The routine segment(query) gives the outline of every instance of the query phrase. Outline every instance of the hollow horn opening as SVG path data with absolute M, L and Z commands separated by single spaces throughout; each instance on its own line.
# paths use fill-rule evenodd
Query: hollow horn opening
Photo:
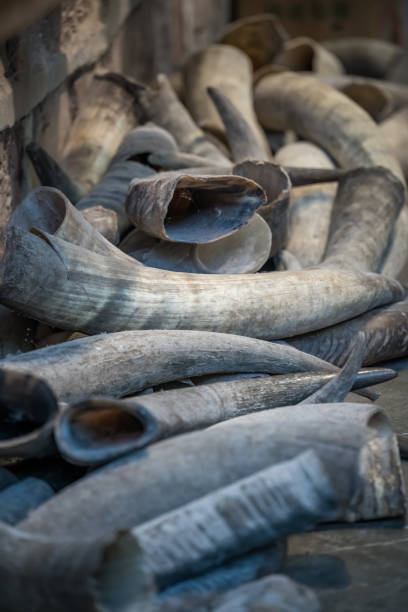
M 207 179 L 201 183 L 193 184 L 188 180 L 182 179 L 178 182 L 168 206 L 164 222 L 166 234 L 168 239 L 179 242 L 204 243 L 214 241 L 231 233 L 249 221 L 258 207 L 265 204 L 265 197 L 262 189 L 255 183 L 247 181 L 243 182 L 227 177 L 218 177 L 218 179 Z
M 143 447 L 153 440 L 157 430 L 156 421 L 153 416 L 141 407 L 116 400 L 102 399 L 94 399 L 72 405 L 61 414 L 56 427 L 55 436 L 57 445 L 64 456 L 73 463 L 88 465 L 102 463 L 127 452 Z

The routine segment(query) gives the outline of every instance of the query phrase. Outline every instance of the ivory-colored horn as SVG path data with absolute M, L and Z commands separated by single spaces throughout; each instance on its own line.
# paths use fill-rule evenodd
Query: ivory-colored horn
M 328 153 L 343 167 L 354 168 L 361 166 L 383 166 L 402 180 L 402 172 L 398 163 L 390 154 L 384 141 L 379 133 L 378 127 L 364 111 L 344 95 L 312 76 L 286 72 L 266 76 L 258 81 L 255 90 L 255 108 L 259 119 L 264 128 L 275 130 L 291 129 L 304 138 L 311 140 L 320 146 Z M 329 79 L 330 84 L 335 79 Z
M 146 328 L 207 330 L 241 334 L 268 339 L 283 338 L 322 328 L 359 315 L 367 310 L 403 298 L 404 290 L 398 282 L 375 274 L 366 274 L 338 269 L 315 269 L 254 275 L 197 275 L 157 270 L 142 266 L 119 250 L 117 255 L 96 253 L 41 230 L 27 232 L 16 227 L 9 227 L 5 253 L 0 266 L 0 302 L 27 315 L 59 328 L 90 333 Z M 106 241 L 110 249 L 116 248 Z M 46 266 L 47 274 L 42 274 Z
M 36 143 L 33 142 L 26 146 L 25 150 L 31 162 L 42 185 L 56 188 L 62 191 L 70 201 L 74 204 L 80 199 L 81 194 L 78 188 L 54 159 L 48 154 L 46 150 Z
M 221 140 L 225 132 L 225 128 L 207 92 L 207 87 L 215 87 L 229 99 L 250 127 L 258 142 L 263 142 L 265 152 L 269 151 L 265 135 L 256 117 L 253 106 L 252 81 L 252 67 L 248 56 L 239 49 L 228 45 L 212 45 L 205 50 L 194 54 L 188 61 L 185 68 L 186 94 L 186 104 L 192 115 L 200 127 L 216 135 L 221 135 Z
M 297 532 L 314 529 L 318 523 L 336 519 L 341 515 L 344 503 L 333 486 L 318 455 L 310 449 L 293 459 L 264 469 L 212 492 L 191 502 L 135 527 L 133 532 L 146 556 L 146 563 L 156 578 L 159 589 L 166 587 L 182 579 L 193 576 L 240 555 Z M 352 469 L 345 477 L 356 484 Z
M 33 375 L 10 370 L 6 371 L 0 370 L 0 394 L 2 410 L 1 421 L 0 457 L 26 457 L 41 456 L 55 451 L 55 446 L 52 437 L 53 422 L 58 410 L 57 400 L 48 385 L 42 380 Z
M 310 334 L 302 335 L 289 339 L 288 342 L 300 350 L 310 353 L 339 366 L 343 365 L 349 353 L 354 339 L 360 331 L 364 334 L 366 345 L 366 353 L 363 360 L 364 366 L 406 356 L 408 352 L 408 301 L 406 299 L 383 308 L 378 308 L 345 322 Z
M 228 163 L 228 158 L 210 141 L 205 137 L 204 133 L 196 124 L 188 111 L 178 97 L 166 75 L 160 73 L 156 78 L 151 87 L 139 84 L 116 73 L 107 73 L 106 77 L 121 85 L 126 90 L 131 91 L 146 119 L 165 129 L 173 136 L 181 151 L 206 158 L 213 164 L 223 164 Z
M 357 75 L 382 79 L 386 76 L 387 72 L 396 64 L 403 54 L 403 48 L 400 46 L 385 40 L 376 39 L 365 37 L 348 37 L 324 41 L 322 45 L 339 59 L 347 73 Z
M 337 494 L 349 503 L 343 517 L 348 520 L 370 519 L 404 515 L 405 507 L 398 448 L 387 418 L 382 410 L 372 405 L 339 403 L 329 404 L 300 405 L 269 410 L 226 421 L 198 432 L 189 433 L 160 442 L 111 464 L 93 475 L 66 488 L 36 510 L 21 524 L 21 528 L 39 533 L 80 535 L 86 533 L 90 536 L 107 529 L 137 526 L 220 488 L 265 468 L 295 457 L 305 450 L 311 449 L 316 451 Z M 354 496 L 355 487 L 350 478 L 351 474 L 363 485 Z M 167 476 L 173 474 L 170 488 Z
M 152 236 L 174 242 L 207 243 L 228 235 L 249 221 L 257 209 L 265 204 L 267 198 L 262 188 L 253 181 L 231 175 L 227 176 L 186 175 L 178 173 L 165 173 L 148 179 L 133 181 L 129 190 L 126 206 L 126 211 L 129 219 L 137 228 Z
M 133 608 L 149 612 L 156 610 L 153 582 L 144 565 L 144 558 L 137 542 L 132 534 L 126 531 L 115 533 L 103 533 L 92 539 L 83 533 L 79 540 L 49 538 L 46 529 L 43 534 L 31 534 L 0 523 L 0 544 L 2 552 L 0 563 L 0 576 L 2 584 L 7 586 L 2 595 L 2 606 L 6 612 L 21 612 L 29 606 L 30 612 L 43 612 L 47 610 L 58 612 L 86 612 L 101 610 L 108 612 L 125 612 Z
M 380 264 L 405 197 L 405 186 L 399 164 L 389 153 L 377 127 L 365 112 L 341 94 L 309 77 L 284 73 L 260 79 L 256 89 L 256 106 L 260 117 L 266 127 L 286 129 L 290 127 L 306 138 L 312 137 L 343 166 L 359 165 L 368 167 L 350 173 L 342 178 L 334 204 L 330 233 L 323 265 L 347 267 L 363 271 L 376 271 Z M 381 215 L 381 222 L 378 227 L 378 210 Z M 331 118 L 322 121 L 321 116 Z M 377 165 L 384 168 L 369 168 Z
M 332 75 L 343 74 L 344 69 L 340 60 L 332 53 L 313 39 L 304 36 L 290 39 L 284 42 L 283 49 L 275 56 L 273 60 L 275 64 L 285 67 L 293 71 L 308 71 L 328 75 Z
M 119 242 L 120 235 L 119 231 L 118 216 L 115 211 L 98 205 L 94 205 L 82 210 L 82 214 L 89 224 L 96 228 L 102 235 L 105 238 L 111 243 L 116 244 Z
M 62 167 L 83 193 L 87 192 L 98 183 L 106 170 L 116 150 L 123 138 L 136 123 L 134 108 L 134 98 L 111 81 L 101 78 L 94 78 L 84 105 L 80 108 L 69 133 L 68 139 L 63 152 Z
M 254 71 L 266 64 L 269 64 L 281 49 L 285 41 L 289 38 L 280 21 L 276 16 L 268 13 L 249 16 L 235 21 L 226 26 L 223 30 L 220 39 L 220 43 L 236 47 L 240 49 L 249 56 L 252 62 Z
M 337 371 L 333 366 L 290 347 L 234 335 L 184 330 L 170 331 L 153 330 L 125 332 L 87 337 L 33 351 L 23 355 L 17 355 L 0 361 L 0 367 L 7 371 L 30 373 L 40 376 L 47 382 L 60 401 L 79 401 L 96 394 L 117 397 L 131 394 L 164 382 L 208 374 L 235 372 L 283 373 L 315 370 L 330 372 Z M 96 360 L 92 357 L 97 354 L 112 356 L 109 360 Z
M 374 83 L 369 83 L 351 82 L 341 87 L 340 91 L 360 106 L 376 121 L 380 121 L 391 115 L 393 108 L 393 102 L 391 94 L 383 88 Z
M 408 258 L 408 203 L 406 200 L 395 223 L 393 231 L 389 239 L 387 249 L 383 256 L 383 259 L 378 271 L 385 276 L 392 278 L 398 278 L 404 269 Z
M 66 460 L 78 465 L 96 465 L 107 462 L 161 439 L 204 428 L 222 421 L 253 412 L 301 403 L 317 403 L 320 397 L 313 397 L 321 389 L 329 401 L 341 401 L 352 387 L 356 389 L 394 378 L 397 374 L 392 370 L 363 370 L 358 374 L 355 363 L 359 358 L 355 353 L 349 368 L 337 375 L 333 373 L 312 372 L 233 380 L 234 374 L 229 381 L 164 391 L 118 400 L 104 398 L 87 399 L 82 402 L 70 405 L 59 414 L 54 431 L 55 440 L 59 451 Z
M 312 266 L 320 263 L 323 258 L 329 231 L 332 207 L 337 187 L 335 183 L 322 183 L 324 184 L 301 186 L 291 190 L 289 212 L 287 251 L 295 257 L 297 261 L 301 262 L 302 267 Z M 289 165 L 327 169 L 333 168 L 333 162 L 324 151 L 312 143 L 305 141 L 300 141 L 285 146 L 276 153 L 275 159 L 277 163 L 285 166 Z
M 250 158 L 258 160 L 268 160 L 272 157 L 270 150 L 266 143 L 264 135 L 261 139 L 258 131 L 254 131 L 252 127 L 228 97 L 218 87 L 208 87 L 207 92 L 214 104 L 219 114 L 226 131 L 226 137 L 233 161 L 240 162 Z

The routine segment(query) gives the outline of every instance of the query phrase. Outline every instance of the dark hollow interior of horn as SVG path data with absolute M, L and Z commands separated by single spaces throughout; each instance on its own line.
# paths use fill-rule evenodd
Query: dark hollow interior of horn
M 52 235 L 56 232 L 64 220 L 66 213 L 66 206 L 64 198 L 60 193 L 50 190 L 44 190 L 33 193 L 31 197 L 35 199 L 40 205 L 35 208 L 35 218 L 31 208 L 29 219 L 18 217 L 18 225 L 23 229 L 30 230 L 33 226 Z
M 43 381 L 36 379 L 29 375 L 13 375 L 9 373 L 1 373 L 0 378 L 0 439 L 5 440 L 29 434 L 44 425 L 57 410 L 57 402 L 50 389 Z
M 234 185 L 221 185 L 214 189 L 210 189 L 203 187 L 176 187 L 174 194 L 169 204 L 165 221 L 165 229 L 168 239 L 180 242 L 201 243 L 214 241 L 244 225 L 253 215 L 259 205 L 263 203 L 261 197 L 257 197 L 253 194 L 249 195 L 242 186 Z
M 108 445 L 115 444 L 120 444 L 130 442 L 143 436 L 146 432 L 146 423 L 136 414 L 132 414 L 115 406 L 104 405 L 99 408 L 93 407 L 89 409 L 84 408 L 70 417 L 70 437 L 75 444 L 86 449 L 89 446 L 102 448 Z

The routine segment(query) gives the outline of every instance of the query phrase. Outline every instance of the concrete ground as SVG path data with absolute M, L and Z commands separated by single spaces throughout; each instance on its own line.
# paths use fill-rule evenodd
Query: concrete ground
M 288 557 L 285 572 L 294 579 L 315 589 L 322 605 L 323 612 L 408 612 L 408 530 L 401 521 L 389 520 L 360 523 L 352 526 L 330 528 L 308 534 L 292 536 L 289 540 Z M 408 433 L 408 359 L 383 364 L 398 370 L 399 375 L 396 379 L 372 388 L 382 394 L 376 403 L 384 408 L 396 433 Z M 408 461 L 402 461 L 406 487 L 408 491 Z M 348 397 L 347 401 L 368 401 L 353 394 Z

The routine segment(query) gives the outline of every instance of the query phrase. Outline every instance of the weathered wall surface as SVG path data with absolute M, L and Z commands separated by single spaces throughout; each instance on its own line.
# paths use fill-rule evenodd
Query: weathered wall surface
M 95 70 L 105 69 L 122 71 L 142 81 L 147 81 L 158 72 L 170 72 L 182 64 L 188 54 L 207 45 L 216 39 L 220 30 L 229 17 L 229 0 L 64 0 L 59 7 L 15 37 L 0 46 L 0 235 L 11 211 L 15 207 L 35 180 L 28 160 L 24 154 L 24 146 L 33 140 L 43 145 L 54 156 L 59 157 L 79 106 L 86 103 L 86 95 Z

